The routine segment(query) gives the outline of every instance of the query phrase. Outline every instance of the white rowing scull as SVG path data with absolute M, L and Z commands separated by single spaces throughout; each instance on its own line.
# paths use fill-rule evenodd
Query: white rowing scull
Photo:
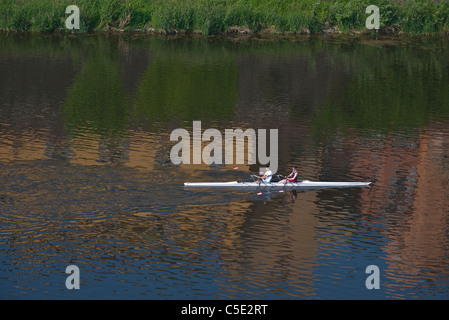
M 336 188 L 365 187 L 371 186 L 371 182 L 326 182 L 303 180 L 304 181 L 290 182 L 272 182 L 268 183 L 260 182 L 246 182 L 242 181 L 222 182 L 187 182 L 183 184 L 187 188 L 231 188 L 254 189 L 262 188 L 277 189 L 313 189 Z

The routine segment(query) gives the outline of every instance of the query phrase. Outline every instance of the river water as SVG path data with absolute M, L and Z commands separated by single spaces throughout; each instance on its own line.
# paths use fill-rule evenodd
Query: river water
M 449 42 L 440 38 L 247 37 L 210 38 L 149 36 L 137 34 L 75 36 L 1 34 L 0 47 L 0 299 L 418 299 L 447 299 L 449 295 Z M 184 189 L 183 182 L 241 180 L 258 171 L 261 164 L 174 164 L 170 162 L 171 132 L 178 127 L 192 132 L 193 121 L 201 121 L 202 129 L 278 129 L 278 173 L 287 174 L 297 165 L 301 179 L 324 181 L 373 181 L 372 187 L 274 193 L 231 190 Z M 78 266 L 81 289 L 68 290 L 66 285 L 68 265 Z M 369 289 L 366 283 L 378 279 L 379 288 Z M 377 266 L 378 273 L 366 272 L 370 265 Z

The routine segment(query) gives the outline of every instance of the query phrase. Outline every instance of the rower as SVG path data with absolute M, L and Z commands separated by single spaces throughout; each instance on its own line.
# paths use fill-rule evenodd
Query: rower
M 268 168 L 270 167 L 265 167 L 266 170 L 262 177 L 259 177 L 257 181 L 258 182 L 270 183 L 273 175 L 272 171 Z
M 297 181 L 298 175 L 297 167 L 295 166 L 292 167 L 292 172 L 284 179 L 278 182 L 281 183 L 286 183 L 287 181 L 293 183 Z

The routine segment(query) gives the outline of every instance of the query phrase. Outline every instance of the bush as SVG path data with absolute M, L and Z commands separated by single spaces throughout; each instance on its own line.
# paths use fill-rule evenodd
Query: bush
M 121 15 L 125 12 L 124 3 L 122 0 L 108 0 L 106 1 L 101 1 L 99 6 L 100 26 L 98 27 L 103 27 L 107 25 L 107 24 L 116 25 Z
M 401 8 L 401 12 L 400 23 L 402 31 L 409 33 L 419 34 L 424 33 L 435 33 L 440 32 L 448 25 L 449 11 L 449 6 L 448 2 L 436 2 L 420 0 L 409 0 Z
M 154 29 L 162 31 L 168 33 L 181 30 L 189 31 L 193 31 L 193 21 L 194 13 L 193 9 L 192 2 L 187 0 L 181 2 L 173 0 L 160 0 L 154 3 L 154 11 L 152 12 L 151 19 Z
M 253 31 L 259 31 L 263 23 L 267 19 L 264 19 L 263 15 L 258 8 L 252 8 L 245 2 L 240 1 L 233 5 L 228 6 L 226 9 L 226 13 L 224 19 L 224 23 L 226 27 L 234 26 L 247 27 Z M 265 17 L 269 17 L 268 13 Z
M 194 27 L 201 30 L 203 34 L 209 35 L 214 34 L 222 33 L 226 27 L 224 22 L 226 14 L 226 2 L 223 0 L 203 0 L 197 2 L 195 6 L 195 16 L 194 14 L 195 23 Z
M 56 2 L 41 2 L 35 5 L 38 7 L 33 9 L 33 13 L 31 30 L 35 31 L 46 32 L 51 32 L 60 31 L 65 28 L 65 17 L 60 13 L 64 13 L 66 7 L 63 3 L 55 1 Z
M 374 1 L 352 0 L 349 1 L 339 0 L 332 3 L 329 8 L 329 21 L 330 23 L 338 26 L 340 30 L 345 31 L 353 29 L 363 29 L 367 16 L 365 12 L 366 7 Z
M 18 4 L 12 14 L 9 26 L 9 29 L 16 31 L 23 32 L 30 30 L 32 23 L 32 10 L 29 5 L 20 6 Z
M 80 33 L 86 33 L 91 32 L 98 28 L 100 21 L 100 9 L 99 11 L 100 6 L 97 0 L 86 0 L 82 1 L 78 1 L 77 4 L 80 10 L 80 30 L 74 30 L 71 32 Z
M 148 3 L 148 1 L 141 0 L 137 0 L 132 2 L 130 6 L 131 16 L 130 27 L 139 28 L 144 28 L 147 24 L 147 23 L 151 22 L 151 18 L 153 9 L 153 6 Z
M 80 9 L 80 30 L 67 30 L 64 23 L 66 18 L 65 9 L 71 2 L 67 0 L 0 0 L 0 29 L 24 32 L 29 31 L 56 32 L 54 31 L 84 33 L 102 29 L 109 25 L 119 28 L 143 28 L 151 25 L 154 29 L 167 33 L 184 30 L 189 33 L 199 29 L 205 34 L 215 34 L 224 32 L 229 26 L 246 27 L 254 32 L 273 27 L 279 31 L 297 32 L 307 28 L 313 33 L 322 31 L 322 26 L 326 24 L 338 26 L 341 31 L 355 30 L 364 30 L 367 16 L 365 10 L 368 5 L 377 5 L 380 10 L 380 27 L 384 28 L 394 26 L 406 33 L 412 34 L 449 32 L 449 1 L 411 0 L 404 1 L 386 0 L 217 0 L 77 0 L 76 4 Z

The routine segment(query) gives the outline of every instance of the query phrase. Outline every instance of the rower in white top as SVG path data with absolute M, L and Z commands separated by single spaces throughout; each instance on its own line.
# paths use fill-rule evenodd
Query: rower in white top
M 259 176 L 256 182 L 261 183 L 261 182 L 266 183 L 270 183 L 272 178 L 273 174 L 269 167 L 264 168 L 266 169 L 265 173 L 260 177 Z

